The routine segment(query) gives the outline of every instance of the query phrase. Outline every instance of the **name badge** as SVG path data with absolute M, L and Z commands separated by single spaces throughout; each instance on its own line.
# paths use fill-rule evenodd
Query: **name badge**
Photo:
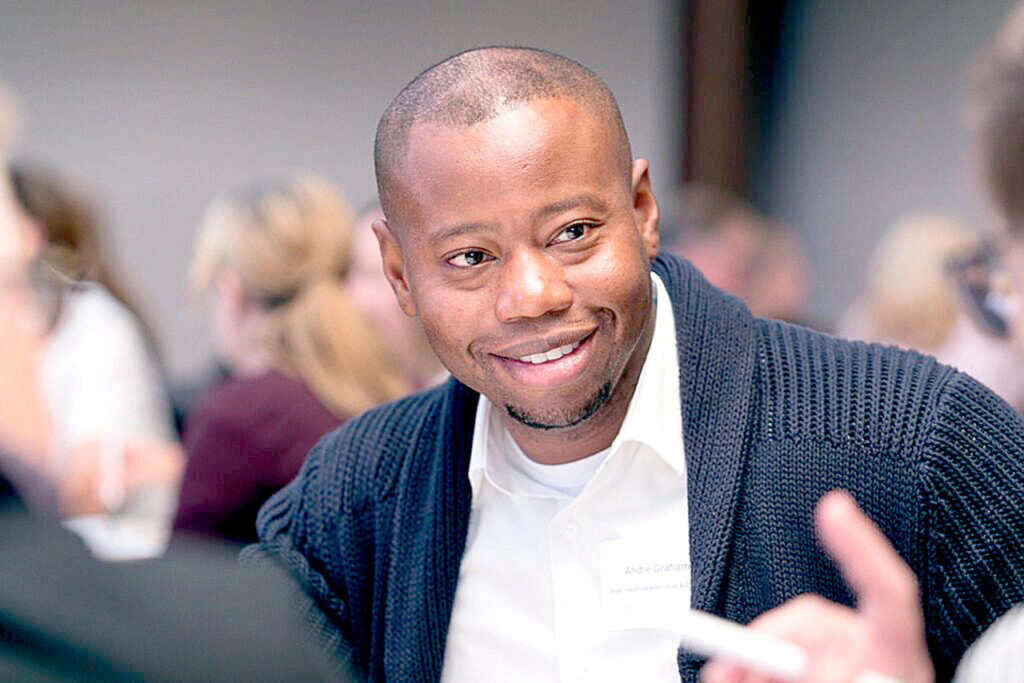
M 687 547 L 674 547 L 664 539 L 646 538 L 642 539 L 618 539 L 601 543 L 599 550 L 603 618 L 605 629 L 673 628 L 689 609 L 691 576 Z

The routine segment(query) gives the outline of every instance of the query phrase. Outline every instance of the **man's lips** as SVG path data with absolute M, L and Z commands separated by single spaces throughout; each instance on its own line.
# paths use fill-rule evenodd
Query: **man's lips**
M 594 330 L 587 334 L 565 343 L 557 344 L 561 340 L 549 341 L 542 345 L 513 347 L 500 354 L 492 354 L 511 377 L 521 384 L 535 386 L 554 386 L 569 383 L 582 373 L 588 364 L 592 351 Z M 523 354 L 513 357 L 505 356 L 509 353 Z
M 529 363 L 540 363 L 546 360 L 554 360 L 575 350 L 585 340 L 594 334 L 595 329 L 589 329 L 565 332 L 555 335 L 547 335 L 543 337 L 510 345 L 491 351 L 490 354 L 505 360 L 516 360 Z

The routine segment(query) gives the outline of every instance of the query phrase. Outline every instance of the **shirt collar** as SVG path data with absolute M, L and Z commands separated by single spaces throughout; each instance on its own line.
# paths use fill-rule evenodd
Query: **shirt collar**
M 679 387 L 679 366 L 674 313 L 666 288 L 660 278 L 652 272 L 655 304 L 655 327 L 652 341 L 620 431 L 612 445 L 613 454 L 623 444 L 631 442 L 647 445 L 680 476 L 685 472 L 685 460 Z
M 652 272 L 651 277 L 654 294 L 655 326 L 652 341 L 620 431 L 609 450 L 613 455 L 623 445 L 630 442 L 648 445 L 678 476 L 685 474 L 685 459 L 679 387 L 679 369 L 674 312 L 666 289 L 660 277 Z M 477 408 L 468 474 L 475 499 L 486 471 L 499 473 L 505 465 L 497 454 L 490 453 L 491 429 L 505 431 L 500 419 L 490 420 L 494 405 L 481 394 Z

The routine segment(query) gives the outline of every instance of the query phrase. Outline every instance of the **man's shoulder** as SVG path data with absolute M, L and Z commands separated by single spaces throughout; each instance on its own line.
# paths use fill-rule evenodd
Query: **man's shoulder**
M 455 389 L 454 382 L 447 382 L 435 387 L 415 393 L 371 409 L 349 421 L 325 437 L 324 446 L 341 455 L 359 457 L 358 451 L 366 448 L 391 450 L 414 443 L 418 437 L 417 429 L 427 425 L 437 426 L 446 414 L 450 416 Z
M 773 320 L 755 319 L 757 330 L 755 382 L 762 417 L 784 433 L 811 433 L 821 438 L 847 442 L 852 440 L 876 447 L 889 446 L 914 440 L 929 423 L 931 414 L 941 405 L 948 385 L 965 380 L 962 373 L 918 352 L 885 345 L 844 339 L 804 327 Z
M 943 377 L 958 372 L 953 368 L 942 364 L 934 358 L 914 350 L 879 343 L 847 339 L 800 325 L 777 320 L 754 318 L 757 329 L 759 364 L 773 364 L 780 370 L 803 371 L 852 372 L 867 380 L 884 381 L 890 378 L 888 371 L 905 372 L 910 371 Z M 791 361 L 788 365 L 780 362 L 787 358 Z

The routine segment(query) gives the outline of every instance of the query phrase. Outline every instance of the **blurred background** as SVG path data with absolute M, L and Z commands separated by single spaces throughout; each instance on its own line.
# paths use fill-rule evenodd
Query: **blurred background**
M 726 188 L 789 226 L 802 240 L 810 267 L 807 317 L 830 329 L 863 286 L 863 273 L 872 247 L 894 218 L 922 206 L 984 224 L 983 199 L 971 177 L 963 109 L 967 66 L 974 52 L 984 46 L 1012 4 L 1007 0 L 976 0 L 970 3 L 816 0 L 780 2 L 638 0 L 628 3 L 591 0 L 503 3 L 441 1 L 215 2 L 6 0 L 0 7 L 0 76 L 21 101 L 27 131 L 13 155 L 46 161 L 79 182 L 100 207 L 113 254 L 152 325 L 171 381 L 185 381 L 210 366 L 209 336 L 201 303 L 186 307 L 188 264 L 201 211 L 217 193 L 259 177 L 293 169 L 313 170 L 338 183 L 357 208 L 374 199 L 372 140 L 377 118 L 392 96 L 421 69 L 460 49 L 496 43 L 545 47 L 575 58 L 603 75 L 619 99 L 636 154 L 650 159 L 655 188 L 667 201 L 680 181 L 699 181 Z
M 181 380 L 203 371 L 209 364 L 208 330 L 201 304 L 183 310 L 193 237 L 204 208 L 215 195 L 259 177 L 297 169 L 315 171 L 337 182 L 357 208 L 376 198 L 371 149 L 377 120 L 391 98 L 418 72 L 454 52 L 474 46 L 512 43 L 550 48 L 576 58 L 602 74 L 618 97 L 637 152 L 651 159 L 660 186 L 679 179 L 678 9 L 658 0 L 629 3 L 586 0 L 512 3 L 375 1 L 291 2 L 118 0 L 58 1 L 14 0 L 0 4 L 0 76 L 21 100 L 27 131 L 15 153 L 48 161 L 81 182 L 102 208 L 116 258 L 154 324 L 170 377 Z

